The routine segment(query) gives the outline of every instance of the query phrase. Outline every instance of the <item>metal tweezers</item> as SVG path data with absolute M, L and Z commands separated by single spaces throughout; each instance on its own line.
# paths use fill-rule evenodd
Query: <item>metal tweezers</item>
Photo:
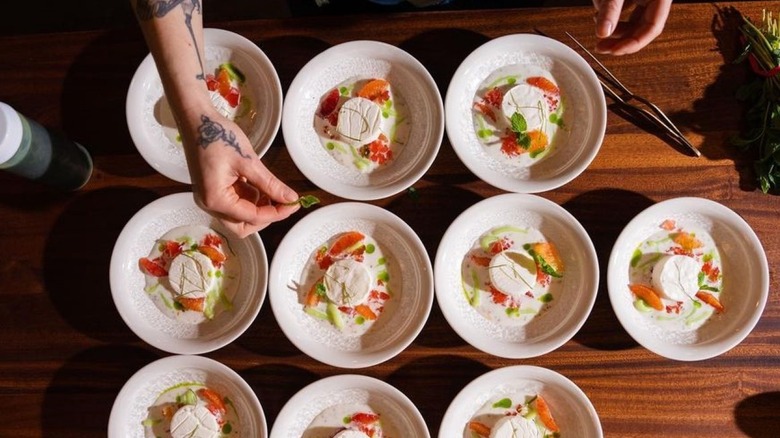
M 608 95 L 619 105 L 625 109 L 643 117 L 650 123 L 662 129 L 673 139 L 689 150 L 697 157 L 701 156 L 701 152 L 689 142 L 684 135 L 664 113 L 660 108 L 644 97 L 634 94 L 613 75 L 598 59 L 575 38 L 569 32 L 565 32 L 567 36 L 573 40 L 606 74 L 610 83 L 619 89 L 623 93 L 623 97 L 617 93 L 603 80 L 601 75 L 597 75 L 604 91 Z M 643 107 L 631 103 L 630 100 L 635 100 L 645 105 L 649 110 Z

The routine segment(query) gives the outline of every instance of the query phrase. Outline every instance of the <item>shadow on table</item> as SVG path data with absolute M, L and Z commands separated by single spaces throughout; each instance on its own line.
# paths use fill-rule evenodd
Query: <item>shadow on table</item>
M 399 47 L 406 51 L 422 63 L 431 75 L 438 87 L 443 101 L 446 96 L 447 89 L 452 78 L 462 61 L 474 50 L 491 39 L 489 37 L 473 31 L 453 28 L 454 29 L 441 29 L 424 32 L 401 43 Z M 445 47 L 448 54 L 448 57 L 442 57 L 441 52 Z
M 738 428 L 750 438 L 764 438 L 777 437 L 780 430 L 780 415 L 777 414 L 780 409 L 780 392 L 774 391 L 770 392 L 760 393 L 749 397 L 738 403 L 734 410 L 734 415 Z
M 304 66 L 313 58 L 333 46 L 327 42 L 320 39 L 309 37 L 292 35 L 288 36 L 267 39 L 260 41 L 254 41 L 262 51 L 266 54 L 276 69 L 285 97 L 290 85 L 295 77 Z
M 141 208 L 159 196 L 148 190 L 129 188 L 109 188 L 86 193 L 74 199 L 61 214 L 52 228 L 46 242 L 43 263 L 43 278 L 52 303 L 59 313 L 71 327 L 92 338 L 110 342 L 122 342 L 134 339 L 134 335 L 123 322 L 112 300 L 109 282 L 109 266 L 114 245 L 121 231 L 129 219 Z
M 41 415 L 42 438 L 83 437 L 105 437 L 111 410 L 115 399 L 123 386 L 130 377 L 142 367 L 160 358 L 149 350 L 128 346 L 103 346 L 89 349 L 79 353 L 69 359 L 54 375 L 44 394 Z
M 68 137 L 84 145 L 94 157 L 103 155 L 132 154 L 137 152 L 128 130 L 125 107 L 128 89 L 135 71 L 148 52 L 140 30 L 136 26 L 125 29 L 114 29 L 101 34 L 78 54 L 71 65 L 64 80 L 62 95 L 61 112 L 62 128 Z M 147 166 L 139 168 L 116 162 L 115 167 L 101 169 L 115 175 L 126 176 L 143 176 L 155 174 L 154 170 Z
M 702 97 L 693 103 L 693 111 L 674 114 L 672 118 L 683 120 L 683 125 L 688 126 L 705 137 L 699 151 L 709 160 L 731 159 L 740 177 L 739 185 L 743 191 L 753 191 L 757 189 L 756 176 L 753 170 L 753 161 L 756 157 L 754 153 L 743 152 L 738 148 L 730 144 L 730 135 L 739 133 L 744 127 L 744 114 L 733 114 L 723 108 L 733 108 L 738 88 L 749 81 L 751 77 L 747 63 L 733 64 L 743 49 L 737 37 L 741 34 L 738 28 L 742 22 L 741 14 L 733 7 L 721 7 L 713 5 L 713 15 L 711 25 L 711 30 L 717 42 L 717 47 L 710 49 L 721 54 L 724 58 L 718 76 L 714 82 L 707 86 Z
M 263 408 L 268 426 L 269 432 L 284 405 L 299 391 L 308 385 L 320 379 L 320 376 L 303 368 L 288 364 L 268 364 L 245 370 L 239 373 L 255 392 Z M 299 406 L 301 410 L 307 406 Z
M 401 367 L 391 374 L 384 380 L 405 394 L 416 406 L 425 420 L 432 437 L 438 436 L 440 425 L 449 404 L 465 386 L 478 377 L 491 370 L 491 368 L 477 361 L 455 356 L 443 355 L 432 357 L 426 357 L 411 362 Z
M 602 350 L 620 350 L 634 348 L 637 344 L 622 327 L 611 306 L 608 295 L 607 282 L 607 273 L 608 261 L 614 244 L 624 227 L 639 213 L 653 204 L 652 200 L 638 193 L 615 189 L 602 189 L 584 193 L 571 199 L 562 205 L 568 211 L 577 218 L 592 239 L 598 257 L 600 274 L 598 295 L 592 311 L 586 322 L 574 338 L 578 342 L 591 348 Z

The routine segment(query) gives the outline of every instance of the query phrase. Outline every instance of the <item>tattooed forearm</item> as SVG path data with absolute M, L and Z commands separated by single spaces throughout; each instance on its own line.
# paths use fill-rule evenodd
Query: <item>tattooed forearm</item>
M 202 123 L 198 129 L 199 134 L 197 140 L 197 144 L 204 149 L 208 147 L 211 144 L 221 140 L 228 146 L 233 148 L 242 158 L 250 158 L 250 156 L 241 151 L 241 147 L 237 140 L 234 132 L 225 130 L 223 126 L 217 122 L 212 120 L 207 115 L 202 115 L 201 118 Z
M 172 10 L 179 6 L 181 6 L 185 16 L 185 22 L 191 37 L 201 71 L 195 78 L 205 81 L 205 76 L 203 64 L 197 42 L 192 25 L 192 17 L 195 12 L 202 13 L 200 0 L 136 0 L 136 13 L 140 21 L 147 21 L 153 18 L 161 18 L 165 16 Z
M 186 0 L 137 0 L 136 5 L 136 13 L 140 20 L 149 20 L 154 17 L 161 18 L 177 6 Z

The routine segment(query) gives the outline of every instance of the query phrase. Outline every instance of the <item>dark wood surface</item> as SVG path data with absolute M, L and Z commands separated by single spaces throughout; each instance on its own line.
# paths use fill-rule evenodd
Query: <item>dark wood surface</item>
M 418 407 L 435 437 L 448 403 L 467 383 L 491 369 L 522 363 L 548 367 L 572 379 L 590 398 L 599 414 L 606 437 L 780 437 L 780 299 L 777 294 L 777 269 L 780 264 L 780 198 L 760 193 L 754 181 L 751 158 L 728 145 L 728 138 L 741 127 L 743 108 L 734 98 L 736 88 L 749 77 L 745 65 L 731 65 L 739 50 L 732 6 L 758 21 L 771 2 L 675 5 L 663 36 L 637 55 L 603 59 L 618 77 L 665 109 L 705 156 L 689 158 L 651 131 L 610 109 L 607 132 L 600 154 L 580 177 L 560 188 L 540 195 L 561 205 L 579 219 L 594 240 L 602 274 L 598 298 L 587 323 L 572 340 L 554 352 L 529 360 L 507 360 L 483 354 L 460 339 L 446 322 L 436 304 L 418 339 L 396 358 L 371 368 L 349 371 L 324 365 L 299 352 L 281 333 L 267 302 L 251 328 L 233 344 L 207 355 L 233 368 L 247 380 L 262 402 L 270 425 L 292 394 L 322 377 L 355 372 L 383 379 L 407 394 Z M 0 99 L 48 127 L 59 129 L 88 147 L 95 160 L 95 173 L 86 187 L 77 193 L 61 194 L 6 174 L 0 175 L 0 401 L 0 437 L 104 437 L 112 402 L 126 380 L 142 366 L 167 355 L 138 339 L 121 320 L 109 295 L 108 266 L 114 242 L 125 223 L 141 207 L 164 195 L 189 189 L 158 174 L 137 153 L 126 129 L 124 102 L 130 79 L 147 50 L 139 31 L 130 27 L 110 30 L 0 37 Z M 605 265 L 616 236 L 634 215 L 657 201 L 681 196 L 700 196 L 723 203 L 744 217 L 763 243 L 770 265 L 770 299 L 756 328 L 739 346 L 714 359 L 691 363 L 669 361 L 642 348 L 622 329 L 608 302 Z M 440 12 L 225 22 L 212 24 L 244 35 L 258 44 L 275 64 L 285 91 L 300 68 L 312 57 L 335 44 L 356 39 L 375 39 L 394 44 L 414 55 L 429 69 L 444 95 L 454 71 L 467 54 L 493 37 L 539 29 L 568 44 L 563 31 L 570 31 L 590 47 L 594 46 L 592 9 L 584 8 Z M 374 203 L 400 216 L 418 232 L 432 259 L 447 225 L 468 206 L 501 192 L 478 179 L 457 159 L 446 137 L 432 168 L 415 184 L 419 197 L 404 193 Z M 316 193 L 326 203 L 342 201 L 310 184 L 291 162 L 280 133 L 263 161 L 298 191 Z M 270 257 L 288 228 L 307 212 L 260 232 Z

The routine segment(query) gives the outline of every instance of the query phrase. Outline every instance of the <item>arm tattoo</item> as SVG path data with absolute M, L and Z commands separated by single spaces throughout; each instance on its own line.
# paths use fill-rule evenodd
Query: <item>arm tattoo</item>
M 205 76 L 203 64 L 195 35 L 192 26 L 192 17 L 194 12 L 201 13 L 202 10 L 200 0 L 136 0 L 136 13 L 140 21 L 147 21 L 153 18 L 162 18 L 175 8 L 181 5 L 183 11 L 185 15 L 185 23 L 191 36 L 201 71 L 195 78 L 205 81 Z
M 228 146 L 233 148 L 242 158 L 250 158 L 249 154 L 244 154 L 241 150 L 240 144 L 238 142 L 235 133 L 231 131 L 226 131 L 222 125 L 212 120 L 207 115 L 202 115 L 201 118 L 202 123 L 198 129 L 199 134 L 197 140 L 197 144 L 204 149 L 205 149 L 211 144 L 221 140 Z

